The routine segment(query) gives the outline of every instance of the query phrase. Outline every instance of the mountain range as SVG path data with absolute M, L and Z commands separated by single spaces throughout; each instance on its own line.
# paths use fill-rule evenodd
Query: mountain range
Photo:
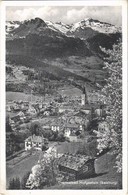
M 111 24 L 92 19 L 92 18 L 83 19 L 82 21 L 72 24 L 66 24 L 59 22 L 54 23 L 49 21 L 45 21 L 39 18 L 34 18 L 36 19 L 26 20 L 21 22 L 17 21 L 7 21 L 6 24 L 6 60 L 12 63 L 25 65 L 34 67 L 38 67 L 34 63 L 34 61 L 39 64 L 40 67 L 45 68 L 45 71 L 50 71 L 54 74 L 57 74 L 57 69 L 60 74 L 65 72 L 63 71 L 68 71 L 68 72 L 85 78 L 87 71 L 91 69 L 98 71 L 102 71 L 104 54 L 101 50 L 100 46 L 107 49 L 112 49 L 113 44 L 117 42 L 117 41 L 122 35 L 121 31 L 121 27 L 117 27 Z

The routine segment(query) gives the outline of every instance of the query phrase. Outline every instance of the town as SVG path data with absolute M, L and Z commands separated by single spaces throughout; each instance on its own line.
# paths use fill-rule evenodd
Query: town
M 29 155 L 35 154 L 38 159 L 38 164 L 44 157 L 41 151 L 46 151 L 44 152 L 51 154 L 54 150 L 54 156 L 58 159 L 59 157 L 58 164 L 60 161 L 59 168 L 60 172 L 64 172 L 69 173 L 70 179 L 85 178 L 95 174 L 94 162 L 96 158 L 97 154 L 96 145 L 96 135 L 93 130 L 98 130 L 98 128 L 107 128 L 106 122 L 104 122 L 104 118 L 106 114 L 106 107 L 105 103 L 100 104 L 98 98 L 88 95 L 86 84 L 82 87 L 81 94 L 74 96 L 66 96 L 63 89 L 63 94 L 55 98 L 48 98 L 48 94 L 40 100 L 35 100 L 35 99 L 31 92 L 30 101 L 17 100 L 13 101 L 8 101 L 6 105 L 6 111 L 8 114 L 8 126 L 12 130 L 6 132 L 7 146 L 6 145 L 7 160 L 8 158 L 7 164 L 10 166 L 14 166 L 25 158 L 29 158 Z M 88 147 L 92 144 L 94 149 L 89 152 Z M 83 143 L 87 147 L 85 151 L 86 152 L 82 152 L 83 148 Z M 15 136 L 15 143 L 11 136 L 13 133 Z M 77 163 L 72 166 L 69 165 L 76 161 Z M 80 164 L 77 158 L 83 160 Z M 81 163 L 81 170 L 79 173 L 79 167 Z M 30 183 L 27 187 L 29 188 Z M 62 155 L 66 155 L 65 157 Z

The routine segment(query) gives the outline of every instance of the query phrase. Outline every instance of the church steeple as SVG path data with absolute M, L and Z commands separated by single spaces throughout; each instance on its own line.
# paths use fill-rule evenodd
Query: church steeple
M 86 83 L 85 86 L 83 88 L 83 94 L 81 96 L 81 104 L 82 106 L 86 104 L 88 104 L 88 98 L 87 94 Z

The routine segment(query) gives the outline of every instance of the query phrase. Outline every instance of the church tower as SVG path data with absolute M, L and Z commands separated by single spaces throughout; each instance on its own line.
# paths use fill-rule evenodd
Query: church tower
M 88 104 L 88 97 L 87 96 L 86 85 L 83 89 L 83 94 L 81 96 L 81 106 L 85 106 L 83 105 Z

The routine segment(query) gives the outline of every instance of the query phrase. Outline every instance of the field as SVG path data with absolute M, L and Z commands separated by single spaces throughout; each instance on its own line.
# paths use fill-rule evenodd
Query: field
M 72 86 L 70 87 L 71 86 L 67 86 L 63 88 L 59 88 L 58 91 L 58 93 L 62 95 L 63 97 L 63 95 L 68 96 L 80 96 L 82 93 L 83 92 L 79 89 Z
M 25 101 L 30 101 L 31 99 L 31 95 L 30 94 L 26 94 L 21 92 L 6 92 L 6 101 L 15 101 L 13 100 L 18 101 L 20 100 Z M 43 97 L 37 96 L 32 95 L 32 101 L 35 101 L 43 99 L 41 98 Z
M 20 179 L 21 180 L 23 176 L 24 176 L 26 172 L 31 171 L 31 168 L 36 164 L 37 164 L 38 159 L 39 155 L 39 153 L 35 154 L 37 155 L 32 155 L 27 158 L 26 158 L 13 166 L 12 165 L 10 166 L 7 165 L 6 170 L 6 176 L 7 178 L 6 183 L 7 181 L 6 186 L 8 187 L 10 179 L 14 177 L 14 178 L 19 177 Z M 14 162 L 15 164 L 15 159 Z

